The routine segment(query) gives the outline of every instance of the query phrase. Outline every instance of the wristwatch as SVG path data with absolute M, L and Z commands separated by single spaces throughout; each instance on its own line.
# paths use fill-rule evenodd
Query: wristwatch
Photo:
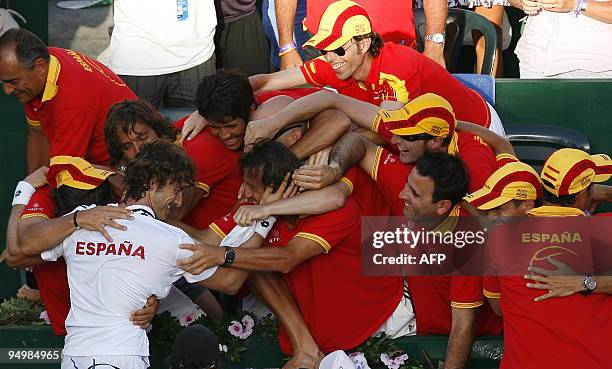
M 587 296 L 591 294 L 597 287 L 597 282 L 594 278 L 594 277 L 589 275 L 585 275 L 584 278 L 583 285 L 584 283 L 584 288 L 585 289 L 580 292 L 583 296 Z
M 224 256 L 224 263 L 220 266 L 226 267 L 230 266 L 234 261 L 235 257 L 235 252 L 234 248 L 228 246 L 224 246 L 225 250 L 226 250 Z
M 425 36 L 424 39 L 426 41 L 430 41 L 437 44 L 444 44 L 445 40 L 445 35 L 441 33 L 433 33 Z

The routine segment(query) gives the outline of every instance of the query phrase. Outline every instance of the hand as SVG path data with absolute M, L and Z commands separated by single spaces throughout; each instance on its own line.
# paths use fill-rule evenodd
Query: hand
M 538 2 L 541 9 L 553 12 L 564 13 L 570 12 L 576 8 L 576 0 L 544 0 Z
M 288 184 L 290 176 L 288 172 L 284 178 L 277 190 L 273 192 L 272 186 L 267 186 L 259 202 L 260 205 L 274 202 L 281 199 L 288 198 L 293 196 L 297 193 L 298 189 L 294 182 Z
M 208 124 L 205 118 L 201 116 L 197 110 L 191 114 L 185 122 L 182 129 L 180 139 L 180 143 L 184 142 L 185 140 L 189 141 L 199 134 Z
M 159 302 L 156 297 L 157 296 L 153 295 L 148 298 L 146 303 L 144 307 L 135 311 L 131 313 L 130 319 L 134 325 L 140 326 L 141 328 L 146 329 L 152 321 L 159 307 Z
M 237 225 L 244 226 L 250 226 L 254 224 L 254 222 L 268 218 L 270 215 L 267 205 L 242 205 L 236 212 L 233 217 L 234 221 Z
M 225 260 L 225 249 L 217 246 L 210 246 L 202 244 L 198 245 L 192 244 L 180 244 L 179 248 L 189 250 L 193 252 L 193 256 L 178 260 L 177 265 L 185 271 L 194 275 L 200 274 L 204 271 L 213 267 L 218 266 L 223 264 Z
M 9 256 L 9 253 L 8 248 L 7 246 L 0 254 L 0 264 L 6 260 Z
M 325 187 L 340 180 L 342 174 L 339 167 L 330 165 L 305 165 L 296 170 L 293 175 L 293 182 L 302 189 L 320 189 Z
M 294 68 L 303 65 L 303 61 L 297 49 L 295 49 L 288 52 L 280 57 L 281 64 L 280 66 L 280 70 L 284 70 Z
M 132 212 L 129 210 L 124 208 L 113 206 L 98 206 L 91 209 L 79 211 L 77 215 L 77 222 L 80 227 L 88 230 L 100 232 L 110 243 L 112 239 L 104 227 L 107 226 L 124 231 L 128 228 L 113 221 L 116 219 L 120 219 L 133 220 Z M 71 213 L 69 217 L 74 216 Z
M 49 168 L 45 166 L 42 166 L 27 176 L 24 180 L 34 187 L 36 189 L 37 189 L 47 184 L 46 178 Z
M 309 165 L 324 165 L 328 164 L 329 155 L 332 149 L 331 145 L 330 147 L 325 148 L 314 154 L 309 156 L 309 157 L 306 164 Z
M 558 269 L 554 270 L 548 270 L 536 267 L 528 267 L 528 271 L 533 273 L 529 275 L 525 275 L 524 279 L 535 281 L 541 283 L 526 283 L 527 288 L 549 290 L 548 293 L 535 298 L 534 301 L 538 302 L 553 297 L 562 297 L 569 296 L 584 289 L 584 277 L 575 273 L 571 268 L 564 263 L 556 260 L 552 256 L 546 259 Z M 538 272 L 539 275 L 532 274 Z
M 521 7 L 525 14 L 530 15 L 537 15 L 542 9 L 542 7 L 539 1 L 523 0 L 519 0 L 519 3 Z
M 446 68 L 446 65 L 444 55 L 444 44 L 437 44 L 429 41 L 425 41 L 425 45 L 424 49 L 423 54 L 433 60 L 444 68 Z
M 258 120 L 250 121 L 247 126 L 244 138 L 245 152 L 251 151 L 249 147 L 261 140 L 267 139 L 271 139 L 273 137 L 277 130 L 275 126 L 275 121 L 269 118 L 266 118 Z

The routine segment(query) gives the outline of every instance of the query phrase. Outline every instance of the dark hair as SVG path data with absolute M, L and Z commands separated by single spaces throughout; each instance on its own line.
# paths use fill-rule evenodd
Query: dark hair
M 195 185 L 195 165 L 192 160 L 180 147 L 166 141 L 160 140 L 158 141 L 144 145 L 136 157 L 127 164 L 125 172 L 124 182 L 126 189 L 125 199 L 139 200 L 144 197 L 146 193 L 154 183 L 159 186 L 163 186 L 170 183 L 174 183 L 179 187 L 187 187 Z
M 114 202 L 114 199 L 110 182 L 107 178 L 101 185 L 94 189 L 89 190 L 79 189 L 64 185 L 58 188 L 54 188 L 51 192 L 51 197 L 55 205 L 55 214 L 57 218 L 70 212 L 80 205 L 97 205 L 102 206 Z
M 569 195 L 558 196 L 550 192 L 543 186 L 543 197 L 545 202 L 548 202 L 559 206 L 568 207 L 575 205 L 577 198 L 577 193 Z M 548 186 L 554 188 L 554 185 L 545 179 L 542 179 Z
M 206 369 L 219 368 L 220 354 L 219 342 L 217 337 L 210 329 L 198 324 L 194 324 L 178 332 L 175 338 L 169 360 L 170 367 L 173 369 Z
M 352 38 L 357 42 L 370 37 L 371 43 L 368 52 L 372 57 L 376 57 L 380 55 L 380 51 L 384 46 L 384 42 L 382 38 L 379 34 L 375 32 L 371 32 L 371 33 L 363 35 L 355 36 Z
M 114 104 L 108 111 L 105 123 L 104 130 L 106 145 L 110 156 L 111 162 L 114 166 L 123 159 L 122 146 L 117 134 L 119 130 L 126 134 L 134 129 L 136 123 L 141 122 L 153 129 L 160 138 L 166 138 L 174 141 L 178 131 L 166 121 L 166 120 L 154 107 L 144 100 L 139 99 L 137 100 L 125 100 Z
M 50 60 L 50 55 L 47 47 L 41 39 L 29 31 L 19 28 L 21 29 L 13 29 L 9 30 L 0 37 L 0 50 L 10 47 L 14 47 L 14 53 L 21 67 L 25 69 L 31 70 L 34 66 L 37 59 L 42 58 L 48 63 Z
M 260 141 L 253 146 L 252 150 L 242 155 L 239 162 L 241 176 L 247 173 L 251 173 L 262 170 L 262 181 L 265 186 L 271 186 L 274 191 L 279 187 L 287 173 L 291 173 L 300 167 L 301 163 L 297 157 L 285 146 L 279 142 L 271 141 Z
M 214 122 L 223 123 L 229 120 L 240 118 L 248 122 L 251 108 L 255 103 L 252 88 L 248 79 L 244 74 L 235 71 L 219 70 L 214 74 L 203 77 L 197 89 L 195 104 L 200 114 L 205 118 Z
M 415 164 L 415 168 L 421 176 L 428 177 L 432 179 L 434 183 L 434 191 L 432 197 L 433 203 L 443 200 L 450 200 L 453 205 L 459 203 L 468 191 L 468 185 L 469 179 L 468 174 L 462 161 L 458 158 L 447 153 L 426 153 L 418 159 Z

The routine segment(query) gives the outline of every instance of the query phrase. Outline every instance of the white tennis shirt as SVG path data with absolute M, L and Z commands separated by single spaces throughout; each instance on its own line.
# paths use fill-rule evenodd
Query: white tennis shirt
M 183 276 L 191 283 L 207 279 L 215 273 L 217 266 L 195 276 L 185 272 L 177 266 L 177 260 L 190 256 L 193 252 L 177 247 L 182 243 L 196 243 L 193 239 L 180 229 L 155 219 L 154 213 L 148 206 L 134 205 L 126 207 L 134 212 L 134 220 L 121 220 L 117 222 L 127 227 L 126 231 L 105 227 L 114 242 L 109 242 L 98 232 L 81 229 L 76 231 L 56 247 L 41 254 L 44 260 L 53 261 L 63 256 L 66 262 L 70 290 L 71 306 L 66 322 L 67 335 L 65 340 L 64 355 L 75 356 L 114 355 L 128 355 L 149 356 L 147 333 L 129 320 L 132 312 L 143 307 L 151 294 L 163 299 L 169 293 L 172 283 Z M 74 210 L 86 210 L 96 206 L 81 206 Z

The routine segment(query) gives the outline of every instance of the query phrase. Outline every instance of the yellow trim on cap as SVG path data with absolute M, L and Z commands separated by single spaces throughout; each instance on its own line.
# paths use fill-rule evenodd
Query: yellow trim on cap
M 326 253 L 330 252 L 331 246 L 327 240 L 326 240 L 322 237 L 311 233 L 303 232 L 299 232 L 293 237 L 299 237 L 308 239 L 317 243 L 323 247 L 325 253 Z
M 484 303 L 485 302 L 481 300 L 477 302 L 467 303 L 463 303 L 451 301 L 451 307 L 465 309 L 476 308 L 482 306 Z
M 501 292 L 499 293 L 492 292 L 488 291 L 485 289 L 483 289 L 483 293 L 485 296 L 486 297 L 492 299 L 497 299 L 501 298 Z
M 449 155 L 453 155 L 454 156 L 459 154 L 458 141 L 458 136 L 457 132 L 453 132 L 453 136 L 450 143 L 449 143 L 447 151 Z
M 328 6 L 322 15 L 319 23 L 319 27 L 317 33 L 304 43 L 303 47 L 310 46 L 321 49 L 318 44 L 332 35 L 337 20 L 340 15 L 349 8 L 353 6 L 361 6 L 355 2 L 342 0 L 333 2 Z M 372 32 L 372 26 L 369 18 L 361 14 L 356 14 L 346 20 L 342 27 L 341 33 L 338 38 L 322 49 L 327 50 L 333 50 L 342 46 L 354 37 Z
M 511 160 L 517 162 L 519 161 L 517 157 L 511 154 L 507 153 L 501 153 L 496 156 L 496 161 L 507 160 Z M 478 137 L 480 136 L 475 136 Z
M 213 231 L 219 236 L 220 236 L 222 240 L 224 237 L 225 239 L 226 235 L 217 224 L 213 223 L 211 223 L 210 225 L 209 223 L 209 228 Z
M 50 100 L 56 96 L 58 89 L 57 83 L 61 69 L 61 65 L 56 57 L 50 54 L 50 59 L 48 68 L 48 72 L 44 91 L 42 97 L 41 102 L 44 102 Z

